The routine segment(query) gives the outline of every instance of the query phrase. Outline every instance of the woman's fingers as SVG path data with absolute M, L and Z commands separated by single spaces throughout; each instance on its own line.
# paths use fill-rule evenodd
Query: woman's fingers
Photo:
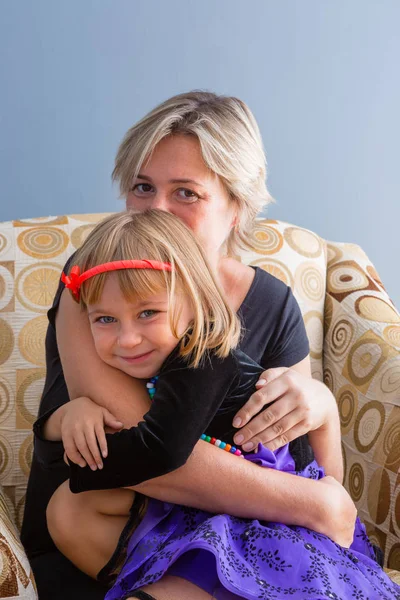
M 241 446 L 244 451 L 250 451 L 256 448 L 260 442 L 261 443 L 273 451 L 287 444 L 298 437 L 308 432 L 304 422 L 301 419 L 301 411 L 297 410 L 294 410 L 283 418 L 267 429 L 263 431 Z
M 253 393 L 250 398 L 238 414 L 247 425 L 243 426 L 240 430 L 234 437 L 235 444 L 243 444 L 261 431 L 272 425 L 286 414 L 290 412 L 294 409 L 294 400 L 292 396 L 288 394 L 289 390 L 288 382 L 282 378 L 277 378 L 265 386 Z M 263 412 L 259 412 L 267 405 L 269 405 Z M 274 402 L 279 398 L 279 402 Z
M 256 385 L 257 386 L 261 385 L 256 392 L 254 392 L 247 402 L 237 413 L 233 421 L 233 426 L 239 428 L 239 427 L 243 428 L 255 415 L 259 413 L 266 404 L 274 400 L 279 396 L 272 397 L 274 390 L 267 396 L 266 388 L 269 387 L 272 382 L 280 378 L 288 369 L 285 367 L 280 367 L 267 370 L 262 373 L 259 380 Z M 281 383 L 282 387 L 286 387 L 282 379 Z

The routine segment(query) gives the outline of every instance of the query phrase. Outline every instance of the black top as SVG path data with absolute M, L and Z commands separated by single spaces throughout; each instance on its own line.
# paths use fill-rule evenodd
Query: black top
M 278 366 L 292 366 L 306 357 L 310 351 L 301 312 L 290 288 L 274 277 L 261 269 L 256 268 L 252 284 L 239 312 L 243 324 L 244 332 L 239 348 L 265 369 Z M 69 469 L 63 460 L 63 447 L 61 442 L 46 441 L 36 434 L 34 444 L 34 451 L 27 492 L 25 510 L 21 536 L 24 545 L 30 557 L 55 549 L 47 529 L 45 510 L 48 502 L 57 487 L 69 477 Z M 45 385 L 39 411 L 42 422 L 60 406 L 69 401 L 67 389 L 63 374 L 56 339 L 55 316 L 64 286 L 60 281 L 53 305 L 48 314 L 50 324 L 46 336 L 46 357 L 47 371 Z M 120 474 L 125 477 L 130 468 L 126 470 L 123 458 L 119 467 Z M 300 440 L 296 444 L 304 449 L 308 445 Z M 96 476 L 102 476 L 104 469 L 93 472 Z M 135 485 L 130 481 L 127 485 Z M 108 439 L 109 446 L 112 441 Z
M 106 436 L 109 452 L 101 472 L 93 471 L 88 467 L 82 468 L 70 462 L 70 490 L 75 493 L 96 489 L 109 489 L 139 484 L 177 469 L 186 462 L 199 438 L 204 433 L 234 446 L 233 437 L 237 430 L 232 425 L 233 418 L 255 390 L 255 385 L 264 369 L 240 350 L 234 350 L 224 359 L 218 358 L 214 352 L 209 352 L 197 368 L 189 368 L 186 360 L 179 356 L 177 347 L 166 360 L 160 371 L 153 403 L 150 409 L 138 426 Z M 296 447 L 294 457 L 297 470 L 301 470 L 314 458 L 311 448 L 307 443 L 301 453 Z

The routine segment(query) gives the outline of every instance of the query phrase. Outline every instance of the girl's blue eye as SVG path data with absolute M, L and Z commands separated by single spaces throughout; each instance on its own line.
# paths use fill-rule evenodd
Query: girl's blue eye
M 115 322 L 115 318 L 110 316 L 101 316 L 96 320 L 102 324 L 110 324 Z

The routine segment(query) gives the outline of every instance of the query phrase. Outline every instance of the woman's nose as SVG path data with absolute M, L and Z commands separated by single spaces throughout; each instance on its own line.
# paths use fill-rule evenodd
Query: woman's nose
M 154 209 L 158 209 L 166 212 L 170 212 L 169 203 L 168 197 L 164 194 L 159 192 L 152 197 L 149 208 Z

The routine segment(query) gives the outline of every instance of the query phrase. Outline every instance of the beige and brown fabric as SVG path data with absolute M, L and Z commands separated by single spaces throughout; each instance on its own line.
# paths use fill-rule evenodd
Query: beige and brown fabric
M 346 484 L 372 537 L 384 550 L 388 568 L 400 570 L 400 489 L 398 471 L 400 460 L 400 318 L 386 294 L 377 274 L 365 254 L 356 245 L 327 243 L 311 231 L 278 221 L 259 219 L 254 227 L 252 250 L 240 254 L 239 260 L 265 269 L 292 287 L 301 308 L 310 342 L 313 377 L 325 380 L 336 396 L 342 421 L 343 445 L 346 468 Z M 36 415 L 44 379 L 44 337 L 47 325 L 46 313 L 58 284 L 61 268 L 70 255 L 82 242 L 95 224 L 104 214 L 66 216 L 18 221 L 0 224 L 0 478 L 12 516 L 20 528 L 32 448 L 31 427 Z M 269 307 L 265 298 L 265 311 Z
M 8 505 L 1 486 L 0 487 L 0 565 L 0 598 L 32 600 L 37 598 L 36 588 L 31 568 L 19 538 L 18 532 L 9 512 Z

